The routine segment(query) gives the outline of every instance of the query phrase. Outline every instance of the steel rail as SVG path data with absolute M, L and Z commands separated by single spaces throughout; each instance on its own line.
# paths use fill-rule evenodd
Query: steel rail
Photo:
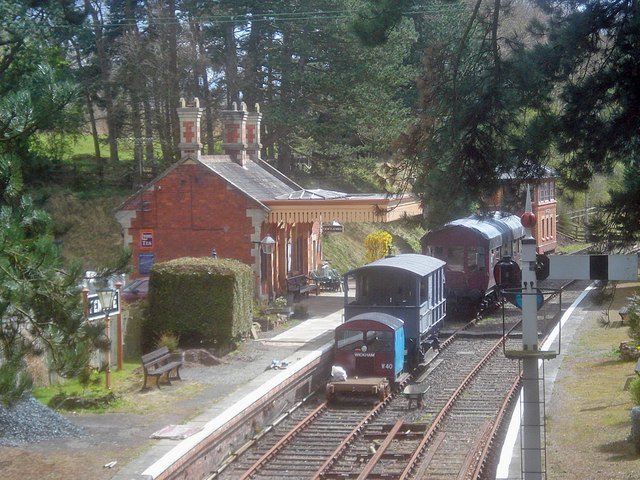
M 479 455 L 476 465 L 471 477 L 472 480 L 476 480 L 480 479 L 486 464 L 489 455 L 493 446 L 494 440 L 497 437 L 498 431 L 504 421 L 507 410 L 509 407 L 521 385 L 522 377 L 522 369 L 519 374 L 515 379 L 494 421 L 493 426 L 489 434 L 488 439 Z
M 396 392 L 393 392 L 369 412 L 365 418 L 350 433 L 327 459 L 310 480 L 318 480 L 322 479 L 326 472 L 338 459 L 343 452 L 352 442 L 360 432 L 363 427 L 368 423 L 370 419 L 378 413 L 380 409 L 396 396 Z M 439 353 L 450 345 L 456 337 L 458 332 L 464 330 L 476 324 L 479 319 L 476 317 L 465 325 L 457 330 L 441 343 L 437 353 Z M 409 381 L 411 377 L 408 377 L 403 383 L 400 388 Z
M 415 467 L 419 459 L 422 452 L 429 442 L 435 433 L 440 427 L 443 421 L 462 392 L 485 364 L 498 350 L 504 339 L 502 338 L 497 342 L 493 346 L 461 383 L 438 414 L 428 431 L 425 434 L 422 440 L 415 450 L 406 467 L 398 479 L 403 480 L 407 478 Z
M 247 480 L 259 470 L 274 455 L 286 445 L 298 434 L 314 421 L 317 416 L 327 409 L 327 402 L 324 402 L 300 422 L 282 438 L 268 451 L 249 468 L 238 480 Z
M 391 444 L 396 435 L 405 422 L 401 421 L 397 421 L 393 428 L 389 432 L 387 436 L 374 455 L 370 460 L 357 478 L 357 480 L 362 480 L 366 479 L 373 470 L 385 452 Z
M 515 379 L 495 419 L 494 424 L 487 441 L 484 446 L 480 455 L 476 467 L 473 472 L 469 472 L 472 480 L 478 480 L 481 478 L 496 437 L 504 419 L 508 408 L 521 386 L 522 378 L 522 369 L 520 369 L 520 373 Z M 563 291 L 575 281 L 571 280 L 562 284 L 558 290 Z M 507 337 L 515 327 L 521 323 L 519 320 L 507 333 Z M 544 343 L 549 334 L 543 337 L 540 343 Z M 554 293 L 550 298 L 557 296 Z
M 357 426 L 347 435 L 336 449 L 332 453 L 314 475 L 310 480 L 320 480 L 326 471 L 338 458 L 342 453 L 356 437 L 364 427 L 389 401 L 394 395 L 392 394 L 384 398 L 386 399 L 379 403 L 370 411 L 367 414 Z

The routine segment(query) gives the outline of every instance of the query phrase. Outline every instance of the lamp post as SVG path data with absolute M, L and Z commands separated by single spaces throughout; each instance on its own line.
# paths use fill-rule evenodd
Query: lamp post
M 272 255 L 274 253 L 276 242 L 270 235 L 266 235 L 262 240 L 253 242 L 254 244 L 258 245 L 262 254 L 260 257 L 260 281 L 267 281 L 267 295 L 271 298 L 273 273 L 268 271 L 268 267 L 271 267 L 271 262 L 268 262 L 267 257 Z
M 108 288 L 103 288 L 96 291 L 99 300 L 102 307 L 102 310 L 105 314 L 105 332 L 109 345 L 106 354 L 105 384 L 107 389 L 111 389 L 111 380 L 110 376 L 111 370 L 110 368 L 111 356 L 110 323 L 109 314 L 112 309 L 113 300 L 115 294 L 115 290 Z

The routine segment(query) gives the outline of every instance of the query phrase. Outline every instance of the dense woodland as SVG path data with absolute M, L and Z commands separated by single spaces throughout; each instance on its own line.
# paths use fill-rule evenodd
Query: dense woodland
M 262 105 L 264 156 L 286 174 L 302 163 L 308 179 L 351 176 L 354 164 L 377 178 L 379 188 L 415 191 L 425 202 L 427 227 L 480 208 L 502 175 L 515 173 L 528 182 L 546 165 L 556 169 L 566 190 L 586 189 L 594 176 L 623 172 L 590 224 L 592 238 L 618 247 L 637 241 L 640 227 L 640 2 L 633 0 L 315 0 L 303 1 L 233 0 L 0 0 L 0 367 L 0 401 L 11 401 L 30 388 L 23 367 L 24 354 L 49 350 L 54 368 L 69 377 L 84 372 L 89 348 L 105 344 L 103 334 L 84 325 L 76 291 L 80 270 L 64 261 L 55 244 L 51 220 L 24 194 L 50 182 L 62 160 L 43 138 L 71 138 L 88 132 L 93 136 L 93 174 L 98 180 L 114 169 L 130 172 L 132 187 L 176 161 L 178 137 L 176 109 L 180 97 L 199 97 L 205 110 L 203 136 L 206 153 L 214 153 L 219 140 L 218 113 L 235 101 Z M 123 147 L 133 148 L 133 161 L 124 161 Z

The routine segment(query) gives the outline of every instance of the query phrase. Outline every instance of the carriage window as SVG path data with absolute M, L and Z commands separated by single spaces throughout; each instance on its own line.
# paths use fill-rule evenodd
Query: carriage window
M 449 247 L 447 251 L 447 256 L 446 260 L 448 268 L 453 271 L 464 271 L 464 247 Z
M 483 247 L 470 247 L 468 251 L 468 271 L 473 272 L 478 271 L 483 269 L 485 265 L 485 255 Z
M 367 304 L 370 302 L 369 295 L 370 297 L 369 289 L 370 291 L 369 284 L 369 280 L 367 276 L 361 276 L 356 277 L 356 304 Z
M 339 350 L 355 350 L 363 345 L 363 331 L 341 330 L 336 333 L 336 343 Z
M 419 300 L 420 304 L 424 304 L 427 299 L 427 279 L 428 278 L 424 277 L 420 280 L 420 298 Z

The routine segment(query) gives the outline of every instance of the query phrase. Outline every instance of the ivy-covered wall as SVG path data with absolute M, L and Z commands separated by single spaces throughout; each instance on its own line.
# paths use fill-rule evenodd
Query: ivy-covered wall
M 143 338 L 147 349 L 153 347 L 152 342 L 163 334 L 168 333 L 179 336 L 181 345 L 193 346 L 199 343 L 222 346 L 231 344 L 248 333 L 252 324 L 253 298 L 253 273 L 249 266 L 233 259 L 195 258 L 186 257 L 157 264 L 151 268 L 149 286 L 149 314 L 145 324 Z

